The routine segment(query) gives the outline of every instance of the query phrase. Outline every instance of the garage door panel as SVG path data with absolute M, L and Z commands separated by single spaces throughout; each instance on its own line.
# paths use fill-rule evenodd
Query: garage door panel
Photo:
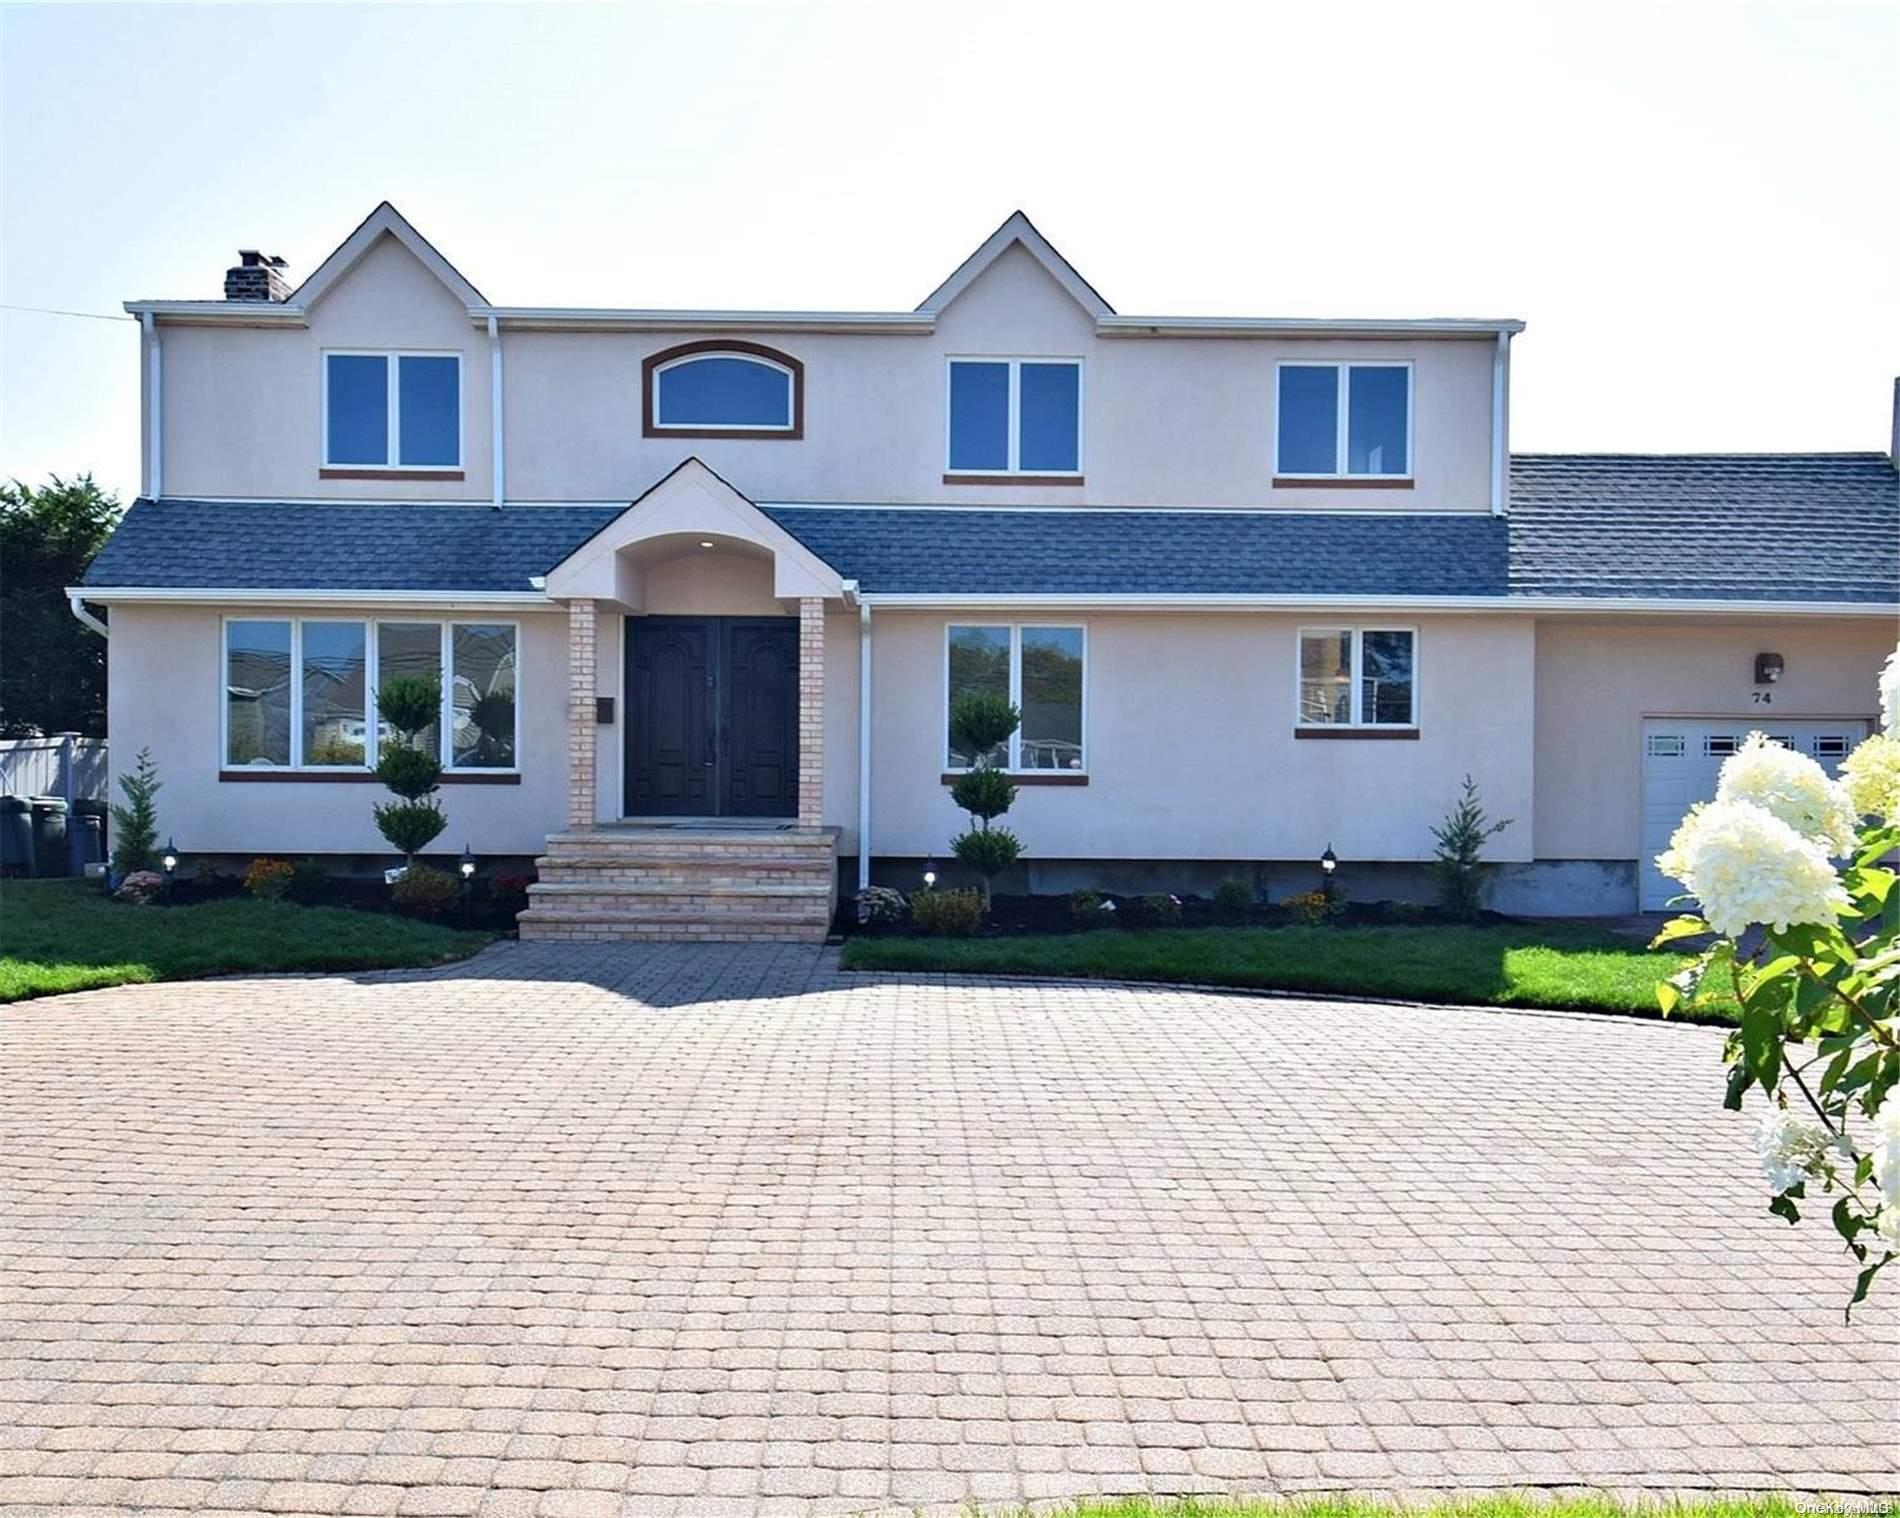
M 1750 732 L 1758 730 L 1795 751 L 1813 757 L 1831 773 L 1866 733 L 1865 721 L 1779 721 L 1770 726 L 1752 718 L 1668 719 L 1647 719 L 1643 725 L 1642 792 L 1640 803 L 1642 854 L 1639 864 L 1640 904 L 1644 911 L 1666 910 L 1682 889 L 1679 883 L 1662 875 L 1654 863 L 1687 810 L 1697 802 L 1714 799 L 1722 761 L 1738 750 Z

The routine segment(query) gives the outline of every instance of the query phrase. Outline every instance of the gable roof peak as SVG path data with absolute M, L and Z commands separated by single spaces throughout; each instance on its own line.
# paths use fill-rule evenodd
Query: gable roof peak
M 457 298 L 470 307 L 489 305 L 487 298 L 440 253 L 388 199 L 380 201 L 362 222 L 291 294 L 288 301 L 306 308 L 322 297 L 359 262 L 385 234 L 397 240 Z
M 1020 245 L 1094 319 L 1116 314 L 1114 309 L 1036 227 L 1024 211 L 1018 207 L 916 309 L 920 313 L 935 315 L 944 309 L 1009 249 Z

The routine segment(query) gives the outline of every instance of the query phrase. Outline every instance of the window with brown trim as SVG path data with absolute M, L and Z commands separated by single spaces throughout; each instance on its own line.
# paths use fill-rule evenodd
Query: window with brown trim
M 683 344 L 648 356 L 643 363 L 643 436 L 652 437 L 795 439 L 803 437 L 804 369 L 800 360 L 779 350 L 738 340 L 714 340 Z

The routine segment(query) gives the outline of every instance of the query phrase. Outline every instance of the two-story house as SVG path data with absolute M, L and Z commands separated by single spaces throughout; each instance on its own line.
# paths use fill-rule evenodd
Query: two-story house
M 121 765 L 148 746 L 162 770 L 164 826 L 191 854 L 346 856 L 362 867 L 388 860 L 374 825 L 377 688 L 399 673 L 438 678 L 448 853 L 542 857 L 529 937 L 822 935 L 839 880 L 913 885 L 962 824 L 948 786 L 973 759 L 950 739 L 948 705 L 964 689 L 1008 695 L 1023 716 L 1004 758 L 1023 790 L 1008 820 L 1026 846 L 1017 889 L 1200 887 L 1238 870 L 1274 890 L 1309 886 L 1329 845 L 1356 895 L 1423 898 L 1432 831 L 1468 774 L 1510 828 L 1493 841 L 1498 905 L 1515 911 L 1618 912 L 1663 905 L 1674 889 L 1647 862 L 1751 727 L 1830 760 L 1866 731 L 1900 599 L 1900 490 L 1890 455 L 1510 456 L 1511 320 L 1285 320 L 1122 316 L 1018 213 L 910 312 L 553 309 L 494 304 L 386 204 L 293 290 L 276 261 L 247 252 L 219 299 L 129 302 L 142 324 L 145 490 L 73 599 L 110 608 L 110 734 Z

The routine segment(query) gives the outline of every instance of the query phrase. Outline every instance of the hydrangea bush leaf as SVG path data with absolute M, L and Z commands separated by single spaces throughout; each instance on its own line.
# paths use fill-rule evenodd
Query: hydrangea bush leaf
M 1723 765 L 1715 800 L 1692 808 L 1656 865 L 1683 885 L 1700 910 L 1665 923 L 1652 946 L 1713 934 L 1716 941 L 1657 990 L 1665 1015 L 1710 994 L 1730 994 L 1741 1007 L 1741 1022 L 1724 1047 L 1730 1071 L 1724 1105 L 1739 1110 L 1753 1087 L 1767 1100 L 1753 1137 L 1775 1215 L 1797 1224 L 1804 1206 L 1831 1195 L 1827 1214 L 1857 1266 L 1847 1311 L 1865 1299 L 1877 1275 L 1900 1254 L 1900 922 L 1900 875 L 1889 864 L 1900 847 L 1900 650 L 1895 648 L 1879 678 L 1883 732 L 1867 738 L 1845 761 L 1838 782 L 1813 761 L 1756 733 Z

